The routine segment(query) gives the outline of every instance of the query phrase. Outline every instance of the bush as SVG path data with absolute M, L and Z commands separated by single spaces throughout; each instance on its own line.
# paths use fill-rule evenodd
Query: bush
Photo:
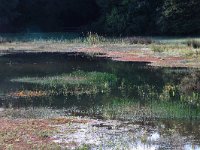
M 200 48 L 200 41 L 194 40 L 189 40 L 188 39 L 187 44 L 189 47 L 193 47 L 195 49 Z
M 100 36 L 96 33 L 88 32 L 86 37 L 85 42 L 91 45 L 94 45 L 99 44 L 104 41 L 105 41 L 104 37 Z
M 128 37 L 124 39 L 124 42 L 130 44 L 145 44 L 146 45 L 154 43 L 154 41 L 150 38 L 136 37 Z
M 0 44 L 4 43 L 8 43 L 6 42 L 11 43 L 11 40 L 9 40 L 6 38 L 0 36 Z

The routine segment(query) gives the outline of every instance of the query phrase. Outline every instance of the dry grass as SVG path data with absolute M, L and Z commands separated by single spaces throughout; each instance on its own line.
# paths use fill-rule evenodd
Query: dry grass
M 150 46 L 152 51 L 157 53 L 161 53 L 172 56 L 177 56 L 189 58 L 198 57 L 200 53 L 200 48 L 197 49 L 190 46 L 185 45 L 181 44 L 174 44 L 176 45 L 172 44 L 154 44 Z

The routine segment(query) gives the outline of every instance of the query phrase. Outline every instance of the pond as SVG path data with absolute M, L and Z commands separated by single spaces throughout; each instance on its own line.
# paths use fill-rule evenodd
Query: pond
M 76 116 L 89 117 L 95 120 L 100 120 L 104 122 L 100 124 L 98 131 L 94 133 L 90 133 L 90 136 L 96 137 L 101 134 L 104 138 L 99 140 L 100 144 L 92 147 L 92 149 L 113 149 L 111 148 L 127 149 L 200 149 L 200 71 L 196 69 L 180 68 L 170 68 L 152 67 L 145 63 L 117 62 L 107 58 L 91 56 L 81 53 L 21 53 L 17 54 L 9 54 L 0 56 L 0 108 L 7 109 L 7 108 L 20 109 L 51 109 L 57 111 L 62 111 L 67 116 Z M 114 141 L 110 145 L 109 141 Z M 110 124 L 105 126 L 104 124 Z M 114 124 L 116 128 L 113 128 Z

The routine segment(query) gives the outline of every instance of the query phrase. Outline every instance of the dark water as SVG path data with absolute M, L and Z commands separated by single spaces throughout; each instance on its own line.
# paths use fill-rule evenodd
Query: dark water
M 174 142 L 169 140 L 172 138 L 180 138 L 181 141 L 177 141 L 173 148 L 175 149 L 178 144 L 178 149 L 200 149 L 200 137 L 199 132 L 200 128 L 200 106 L 199 108 L 200 100 L 200 82 L 199 84 L 200 74 L 198 70 L 182 68 L 157 68 L 148 66 L 146 63 L 129 63 L 117 62 L 102 58 L 97 58 L 78 53 L 65 54 L 57 53 L 45 53 L 33 54 L 21 54 L 5 55 L 0 57 L 0 107 L 9 108 L 9 107 L 16 108 L 36 108 L 41 107 L 57 109 L 65 109 L 67 114 L 80 115 L 88 115 L 92 117 L 97 117 L 122 120 L 124 121 L 139 122 L 140 125 L 152 121 L 155 123 L 150 128 L 154 128 L 160 139 L 165 139 L 163 142 L 162 140 L 156 145 L 165 145 L 165 148 L 160 147 L 160 149 L 171 149 L 166 147 Z M 116 84 L 110 86 L 108 91 L 104 92 L 98 92 L 91 94 L 84 93 L 82 94 L 69 94 L 65 95 L 61 94 L 44 96 L 12 96 L 12 94 L 21 91 L 32 91 L 40 86 L 36 84 L 15 82 L 11 82 L 12 79 L 27 77 L 40 77 L 57 76 L 64 73 L 71 73 L 77 70 L 87 72 L 102 72 L 115 75 L 117 78 Z M 167 140 L 163 137 L 168 137 Z

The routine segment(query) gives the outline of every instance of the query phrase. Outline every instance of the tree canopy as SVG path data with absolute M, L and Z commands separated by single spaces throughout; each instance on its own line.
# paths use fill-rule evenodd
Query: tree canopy
M 164 35 L 183 35 L 200 34 L 200 0 L 0 0 L 0 32 L 12 32 L 41 31 L 48 32 L 63 31 L 64 28 L 69 27 L 83 27 L 89 31 L 93 31 L 104 34 L 111 35 Z

